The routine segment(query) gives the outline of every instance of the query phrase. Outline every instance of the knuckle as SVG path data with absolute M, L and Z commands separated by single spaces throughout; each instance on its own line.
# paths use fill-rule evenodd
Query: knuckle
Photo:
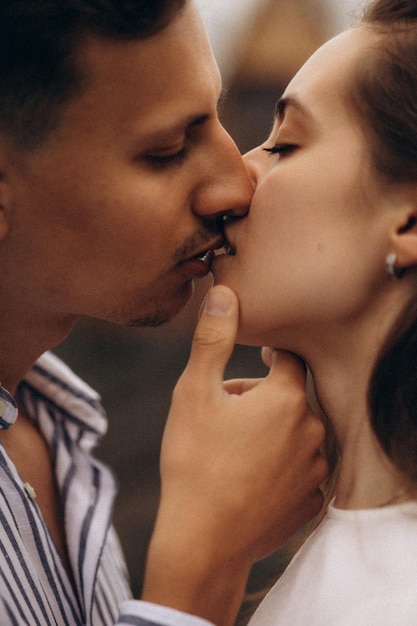
M 305 436 L 308 441 L 310 441 L 313 447 L 318 447 L 325 443 L 326 437 L 326 428 L 322 421 L 310 408 L 305 398 L 304 399 L 304 413 L 301 417 Z M 300 403 L 300 412 L 303 406 Z
M 171 394 L 171 407 L 183 407 L 183 409 L 192 407 L 194 408 L 207 400 L 207 394 L 209 393 L 205 377 L 200 375 L 200 373 L 188 365 L 187 366 L 178 380 Z
M 285 396 L 285 404 L 289 413 L 295 416 L 296 419 L 305 418 L 306 413 L 307 409 L 307 403 L 304 391 L 298 387 L 293 388 L 287 388 Z
M 319 458 L 318 465 L 318 470 L 320 483 L 321 483 L 325 480 L 326 480 L 329 474 L 329 465 L 327 461 L 324 457 L 320 456 Z
M 174 388 L 172 392 L 171 401 L 171 409 L 179 406 L 188 405 L 193 401 L 193 397 L 195 394 L 195 386 L 189 378 L 186 371 L 181 375 L 181 376 Z
M 310 436 L 312 440 L 317 445 L 321 445 L 325 442 L 326 436 L 326 431 L 325 427 L 323 423 L 319 418 L 312 414 L 313 419 L 311 421 L 311 432 Z
M 186 368 L 181 376 L 177 382 L 173 390 L 172 395 L 172 403 L 188 398 L 189 400 L 190 395 L 196 387 L 196 383 L 194 383 Z
M 222 344 L 226 341 L 223 331 L 218 326 L 214 325 L 210 325 L 206 324 L 203 328 L 198 329 L 194 336 L 193 345 L 198 348 L 200 347 L 215 346 Z
M 329 475 L 329 467 L 325 458 L 320 455 L 317 455 L 314 462 L 313 466 L 309 474 L 310 485 L 314 488 L 320 487 L 324 484 L 327 479 Z

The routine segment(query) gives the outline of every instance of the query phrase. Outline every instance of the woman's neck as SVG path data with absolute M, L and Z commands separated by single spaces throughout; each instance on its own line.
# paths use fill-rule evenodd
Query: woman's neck
M 348 347 L 338 352 L 334 350 L 326 354 L 321 350 L 318 357 L 309 361 L 315 391 L 318 403 L 333 429 L 341 455 L 335 494 L 337 507 L 349 509 L 360 508 L 371 508 L 382 505 L 398 494 L 402 494 L 401 499 L 409 498 L 416 495 L 416 491 L 410 491 L 410 479 L 396 468 L 384 452 L 372 428 L 368 403 L 368 388 L 374 365 L 374 355 L 378 353 L 372 343 L 350 342 L 360 347 L 356 352 Z

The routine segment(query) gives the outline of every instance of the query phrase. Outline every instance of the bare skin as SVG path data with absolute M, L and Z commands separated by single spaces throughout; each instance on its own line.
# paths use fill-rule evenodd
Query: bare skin
M 324 435 L 323 426 L 308 407 L 305 395 L 305 368 L 299 359 L 285 352 L 275 354 L 269 375 L 265 379 L 223 382 L 224 369 L 232 350 L 238 323 L 238 300 L 229 289 L 218 285 L 214 290 L 221 303 L 203 314 L 195 333 L 190 361 L 176 388 L 164 438 L 161 461 L 163 484 L 162 497 L 154 535 L 151 543 L 143 598 L 204 617 L 222 626 L 233 624 L 243 596 L 251 565 L 278 547 L 297 529 L 319 512 L 324 500 L 318 487 L 326 478 L 327 466 L 319 451 Z
M 165 30 L 142 41 L 117 41 L 87 37 L 80 52 L 88 78 L 85 89 L 65 106 L 60 125 L 44 143 L 32 151 L 24 151 L 0 137 L 0 328 L 0 381 L 12 394 L 38 356 L 64 339 L 81 314 L 130 325 L 157 324 L 174 316 L 192 296 L 193 281 L 209 271 L 194 257 L 223 243 L 219 220 L 225 214 L 237 217 L 246 215 L 254 187 L 235 144 L 220 123 L 217 111 L 222 82 L 194 3 L 190 3 Z M 220 287 L 222 307 L 203 315 L 197 330 L 190 364 L 176 389 L 162 455 L 163 496 L 149 555 L 144 599 L 210 619 L 222 626 L 231 625 L 238 610 L 251 564 L 275 548 L 301 524 L 318 512 L 322 502 L 319 486 L 326 474 L 326 465 L 318 453 L 324 429 L 305 404 L 303 365 L 291 357 L 282 358 L 265 381 L 241 381 L 234 387 L 223 383 L 223 372 L 235 341 L 239 315 L 237 299 L 231 291 Z M 1 439 L 22 477 L 36 489 L 38 505 L 66 564 L 64 525 L 46 443 L 23 414 Z M 178 509 L 184 513 L 184 523 L 178 525 Z
M 225 367 L 232 351 L 238 320 L 238 302 L 233 293 L 225 287 L 215 287 L 220 298 L 215 306 L 205 310 L 196 329 L 190 361 L 176 388 L 164 438 L 161 462 L 163 486 L 161 503 L 148 557 L 147 572 L 142 599 L 203 617 L 221 626 L 230 626 L 234 621 L 242 600 L 251 566 L 279 546 L 301 526 L 319 512 L 323 501 L 319 486 L 326 477 L 327 466 L 319 451 L 324 435 L 323 426 L 308 407 L 305 396 L 305 368 L 299 359 L 285 352 L 273 354 L 269 376 L 264 379 L 223 381 Z M 71 580 L 72 574 L 67 555 L 64 526 L 51 461 L 46 443 L 34 425 L 20 411 L 16 424 L 0 436 L 2 442 L 23 479 L 35 489 L 37 502 Z
M 49 449 L 41 433 L 22 411 L 19 411 L 18 418 L 12 428 L 6 431 L 0 431 L 0 439 L 6 449 L 8 454 L 14 463 L 22 479 L 33 487 L 36 495 L 36 501 L 53 538 L 56 546 L 69 575 L 72 575 L 68 559 L 63 521 Z

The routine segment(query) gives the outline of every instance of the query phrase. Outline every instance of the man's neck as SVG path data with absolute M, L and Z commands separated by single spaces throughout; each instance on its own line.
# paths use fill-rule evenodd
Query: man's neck
M 13 395 L 21 381 L 41 354 L 62 342 L 73 328 L 76 318 L 68 316 L 64 319 L 52 319 L 46 320 L 32 312 L 14 315 L 10 310 L 4 315 L 0 314 L 0 379 L 1 385 Z

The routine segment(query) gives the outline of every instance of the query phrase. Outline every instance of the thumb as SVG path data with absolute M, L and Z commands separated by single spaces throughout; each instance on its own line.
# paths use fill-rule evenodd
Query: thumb
M 221 284 L 211 288 L 202 307 L 199 320 L 194 334 L 190 357 L 185 371 L 187 376 L 195 377 L 195 381 L 223 381 L 225 369 L 234 347 L 239 319 L 239 307 L 238 300 L 233 291 Z

